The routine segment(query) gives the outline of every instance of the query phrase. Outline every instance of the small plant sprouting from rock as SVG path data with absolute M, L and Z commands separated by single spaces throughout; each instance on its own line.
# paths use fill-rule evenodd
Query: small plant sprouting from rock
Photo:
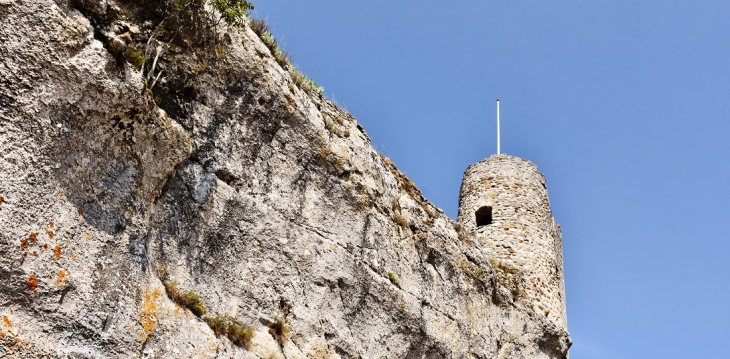
M 251 341 L 255 335 L 255 333 L 251 327 L 241 323 L 233 318 L 226 316 L 217 315 L 216 317 L 206 317 L 204 320 L 216 335 L 226 336 L 235 344 L 247 349 L 251 349 Z
M 393 218 L 394 222 L 400 226 L 401 228 L 405 229 L 408 227 L 408 223 L 406 219 L 402 214 L 398 213 L 393 216 Z
M 218 32 L 213 29 L 223 22 L 238 28 L 244 27 L 250 11 L 255 7 L 249 0 L 152 0 L 144 2 L 151 6 L 146 9 L 158 16 L 159 23 L 148 37 L 145 45 L 138 44 L 129 46 L 123 55 L 124 59 L 140 71 L 147 74 L 145 78 L 148 89 L 152 90 L 164 72 L 163 68 L 158 70 L 156 66 L 160 57 L 176 39 L 185 38 L 184 43 L 201 45 L 212 39 L 217 42 Z M 151 60 L 145 72 L 146 60 Z
M 217 335 L 227 335 L 227 318 L 219 315 L 214 317 L 207 317 L 203 319 L 213 331 Z
M 331 146 L 327 145 L 320 146 L 320 157 L 325 160 L 332 164 L 339 173 L 343 173 L 349 165 L 346 155 L 338 154 Z
M 198 295 L 191 291 L 182 293 L 174 282 L 166 281 L 164 284 L 165 289 L 169 298 L 174 302 L 188 309 L 197 316 L 200 317 L 207 313 L 207 309 Z
M 288 340 L 291 329 L 284 319 L 278 318 L 268 324 L 269 332 L 272 336 L 282 347 L 285 341 Z
M 273 352 L 270 352 L 264 356 L 263 359 L 280 359 L 280 357 L 277 353 Z
M 458 239 L 463 242 L 469 245 L 474 245 L 474 243 L 468 238 L 470 237 L 469 233 L 464 233 L 466 232 L 462 230 L 462 226 L 454 221 L 453 226 L 453 227 L 457 234 Z
M 524 296 L 524 290 L 522 287 L 522 274 L 514 267 L 508 263 L 491 258 L 489 258 L 489 263 L 495 271 L 497 283 L 508 290 L 512 296 L 513 300 L 516 300 Z
M 169 280 L 169 275 L 164 265 L 158 265 L 156 269 L 158 276 L 163 282 L 168 297 L 174 302 L 182 306 L 187 308 L 197 316 L 202 318 L 205 323 L 211 328 L 216 335 L 223 335 L 229 338 L 231 342 L 248 350 L 251 348 L 251 341 L 255 334 L 252 328 L 230 317 L 217 315 L 214 317 L 201 317 L 207 313 L 207 309 L 198 295 L 191 291 L 182 293 L 177 286 L 177 284 Z
M 396 276 L 393 272 L 388 272 L 388 277 L 391 283 L 397 286 L 399 286 L 399 284 L 398 280 Z
M 156 268 L 157 275 L 163 283 L 167 295 L 171 300 L 179 305 L 188 309 L 197 316 L 200 317 L 207 313 L 207 309 L 198 294 L 191 291 L 183 292 L 179 289 L 177 283 L 170 280 L 166 267 L 163 265 L 158 265 Z
M 286 69 L 290 68 L 291 64 L 288 54 L 282 50 L 277 41 L 274 37 L 265 19 L 256 18 L 251 20 L 250 25 L 251 29 L 256 33 L 272 54 L 279 65 Z
M 279 65 L 286 70 L 288 70 L 293 81 L 299 88 L 308 92 L 314 92 L 320 95 L 323 93 L 324 89 L 293 66 L 291 59 L 287 53 L 283 51 L 272 34 L 268 25 L 264 19 L 252 19 L 250 22 L 250 27 L 259 37 L 262 41 L 269 49 L 272 55 Z
M 440 214 L 438 210 L 434 207 L 429 205 L 424 205 L 423 208 L 424 210 L 429 216 L 432 220 L 439 218 Z
M 342 138 L 349 137 L 350 135 L 349 131 L 345 125 L 345 122 L 347 118 L 346 115 L 338 115 L 334 116 L 327 112 L 322 112 L 324 120 L 325 126 L 330 132 Z
M 402 228 L 405 229 L 408 227 L 408 222 L 402 212 L 402 208 L 400 206 L 398 199 L 394 197 L 395 198 L 391 198 L 391 202 L 390 215 L 392 220 Z
M 292 79 L 296 85 L 303 89 L 315 92 L 320 95 L 324 92 L 324 88 L 318 85 L 315 81 L 304 74 L 296 68 L 292 66 L 290 72 Z
M 147 60 L 146 55 L 145 57 L 144 51 L 136 46 L 130 46 L 124 53 L 124 59 L 132 65 L 138 70 L 141 70 Z
M 423 196 L 421 192 L 417 187 L 404 173 L 400 171 L 390 159 L 384 155 L 380 154 L 382 161 L 386 168 L 393 174 L 400 184 L 401 193 L 407 194 L 409 196 L 415 201 L 420 204 L 421 208 L 427 213 L 432 220 L 434 220 L 440 216 L 439 212 L 431 207 L 431 206 Z M 432 224 L 432 221 L 428 222 Z

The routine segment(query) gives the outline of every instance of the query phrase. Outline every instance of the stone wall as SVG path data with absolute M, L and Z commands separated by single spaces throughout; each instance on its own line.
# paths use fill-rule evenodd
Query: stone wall
M 563 273 L 561 227 L 556 224 L 551 212 L 545 178 L 533 163 L 523 159 L 507 155 L 494 155 L 489 158 L 469 166 L 465 172 L 460 195 L 458 222 L 464 232 L 472 234 L 479 244 L 493 260 L 505 263 L 515 268 L 523 274 L 525 295 L 537 312 L 542 312 L 558 325 L 567 327 Z M 491 223 L 478 227 L 475 213 L 482 207 L 491 207 Z

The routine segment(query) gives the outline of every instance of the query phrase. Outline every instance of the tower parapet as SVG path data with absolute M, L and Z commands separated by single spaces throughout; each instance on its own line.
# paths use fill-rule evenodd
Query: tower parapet
M 465 172 L 461 188 L 457 221 L 463 231 L 475 234 L 475 239 L 491 258 L 508 264 L 522 272 L 525 280 L 525 297 L 556 324 L 567 329 L 561 234 L 560 226 L 556 224 L 551 212 L 545 178 L 533 163 L 517 157 L 502 154 L 492 156 L 468 167 Z

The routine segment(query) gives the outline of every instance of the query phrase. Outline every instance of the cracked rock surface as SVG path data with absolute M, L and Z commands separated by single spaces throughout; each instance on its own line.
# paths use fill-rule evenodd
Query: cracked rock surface
M 0 0 L 0 317 L 0 357 L 21 358 L 237 357 L 243 358 L 565 358 L 571 341 L 567 333 L 521 300 L 504 294 L 483 250 L 456 232 L 453 221 L 422 197 L 418 189 L 375 149 L 357 120 L 318 94 L 300 90 L 251 29 L 218 28 L 215 42 L 149 41 L 162 50 L 155 69 L 159 82 L 150 92 L 146 74 L 124 60 L 121 46 L 144 46 L 155 27 L 137 15 L 145 10 L 132 2 L 94 1 Z M 255 333 L 247 349 L 214 332 L 205 321 L 170 299 L 163 284 L 164 279 L 199 296 L 210 316 L 227 316 L 251 327 Z M 291 330 L 280 341 L 268 326 L 279 319 Z

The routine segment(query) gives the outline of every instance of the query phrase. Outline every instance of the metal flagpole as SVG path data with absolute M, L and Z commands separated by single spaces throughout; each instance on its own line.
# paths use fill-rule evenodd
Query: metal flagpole
M 500 142 L 500 114 L 499 103 L 499 99 L 496 100 L 497 106 L 497 154 L 499 154 L 501 153 Z

